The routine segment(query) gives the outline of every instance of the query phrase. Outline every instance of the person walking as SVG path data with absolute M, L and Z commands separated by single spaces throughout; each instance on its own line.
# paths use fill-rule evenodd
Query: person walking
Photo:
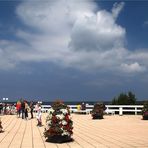
M 3 106 L 2 102 L 1 104 L 0 102 L 0 116 L 2 114 Z
M 24 119 L 25 113 L 25 104 L 24 100 L 22 100 L 21 105 L 22 118 L 23 119 Z
M 37 116 L 36 114 L 37 122 L 38 120 L 37 126 L 42 126 L 42 122 L 41 115 L 42 117 L 41 108 L 41 104 L 38 104 L 37 111 Z
M 28 104 L 27 101 L 23 101 L 25 102 L 25 118 L 27 121 L 28 117 L 28 113 L 30 109 Z
M 5 102 L 4 107 L 4 115 L 8 114 L 7 113 L 7 104 Z
M 33 115 L 34 105 L 32 100 L 30 103 L 30 107 L 31 119 L 33 119 Z
M 16 104 L 17 116 L 20 117 L 21 111 L 21 102 L 19 101 L 18 100 Z

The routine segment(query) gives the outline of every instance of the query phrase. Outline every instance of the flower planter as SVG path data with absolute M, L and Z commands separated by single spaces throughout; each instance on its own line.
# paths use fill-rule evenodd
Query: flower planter
M 0 118 L 0 133 L 3 132 L 2 122 Z
M 103 119 L 103 116 L 101 115 L 94 114 L 96 115 L 92 115 L 93 119 Z
M 94 106 L 94 107 L 92 111 L 92 118 L 95 119 L 103 119 L 104 111 L 106 108 L 104 104 L 102 103 L 96 103 Z
M 145 101 L 143 107 L 142 112 L 143 120 L 148 120 L 148 101 Z
M 143 120 L 148 120 L 148 111 L 147 111 L 143 113 Z
M 48 114 L 46 118 L 46 126 L 44 131 L 44 135 L 47 140 L 45 141 L 49 142 L 60 143 L 72 141 L 72 139 L 71 137 L 73 133 L 72 131 L 73 127 L 73 123 L 70 116 L 70 112 L 69 107 L 61 102 L 57 101 L 52 106 L 48 111 Z
M 72 138 L 71 137 L 66 135 L 64 136 L 59 135 L 55 135 L 53 136 L 47 137 L 49 138 L 45 141 L 55 143 L 61 143 L 68 142 L 72 141 Z

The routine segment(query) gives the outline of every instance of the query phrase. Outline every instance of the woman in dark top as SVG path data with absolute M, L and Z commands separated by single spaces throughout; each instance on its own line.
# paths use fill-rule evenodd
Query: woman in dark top
M 25 118 L 27 121 L 28 117 L 28 113 L 30 109 L 29 110 L 29 106 L 26 100 L 25 102 L 24 100 L 25 104 Z
M 30 107 L 31 119 L 33 119 L 33 110 L 34 108 L 33 101 L 30 102 Z
M 25 102 L 23 101 L 22 100 L 21 105 L 22 117 L 22 119 L 24 119 L 25 109 Z

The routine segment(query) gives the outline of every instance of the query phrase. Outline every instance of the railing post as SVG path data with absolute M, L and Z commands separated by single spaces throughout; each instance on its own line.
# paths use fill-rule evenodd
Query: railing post
M 123 108 L 121 107 L 119 107 L 119 115 L 122 116 L 123 114 Z
M 137 115 L 137 107 L 135 107 L 135 115 Z

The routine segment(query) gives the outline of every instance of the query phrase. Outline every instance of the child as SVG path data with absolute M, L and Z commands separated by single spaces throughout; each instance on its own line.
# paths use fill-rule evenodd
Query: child
M 4 131 L 3 130 L 1 118 L 0 119 L 0 133 Z
M 38 104 L 37 113 L 36 117 L 38 122 L 37 126 L 42 126 L 41 111 L 41 106 L 42 105 Z

